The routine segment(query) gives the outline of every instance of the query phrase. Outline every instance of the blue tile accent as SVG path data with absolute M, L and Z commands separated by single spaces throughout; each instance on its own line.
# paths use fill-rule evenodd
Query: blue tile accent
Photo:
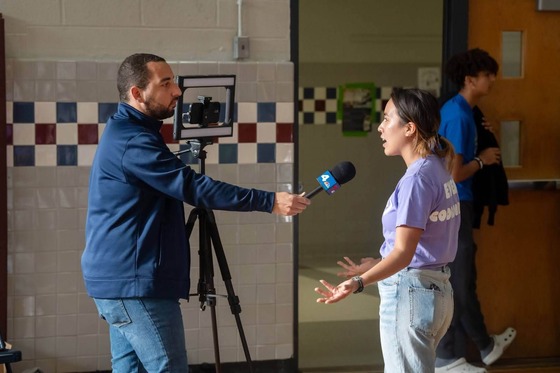
M 77 104 L 74 102 L 56 102 L 56 111 L 57 123 L 77 123 Z
M 17 145 L 13 147 L 14 162 L 14 166 L 35 166 L 35 146 L 32 145 L 18 146 Z
M 336 124 L 337 120 L 336 117 L 336 112 L 327 112 L 326 115 L 326 123 L 329 124 Z
M 303 124 L 314 124 L 315 120 L 315 117 L 314 112 L 304 112 L 303 115 Z
M 34 102 L 13 102 L 13 123 L 35 123 L 34 110 Z
M 267 143 L 263 144 L 257 144 L 257 162 L 260 163 L 275 163 L 275 152 L 276 144 L 272 143 Z
M 219 144 L 219 164 L 232 164 L 237 163 L 238 159 L 238 144 Z
M 326 98 L 329 99 L 336 99 L 337 97 L 337 93 L 338 89 L 334 87 L 327 87 L 326 92 Z
M 225 102 L 221 102 L 223 103 L 220 103 L 220 116 L 219 121 L 222 122 L 225 120 Z M 237 122 L 237 103 L 234 102 L 233 108 L 232 119 L 233 122 Z
M 57 166 L 77 166 L 77 145 L 57 145 Z
M 306 99 L 312 99 L 314 98 L 314 94 L 315 90 L 313 87 L 305 87 L 303 90 L 303 98 Z
M 109 118 L 117 111 L 118 107 L 118 103 L 99 103 L 98 108 L 98 123 L 106 123 Z
M 376 110 L 373 120 L 373 125 L 372 130 L 376 132 L 378 127 L 382 120 L 382 116 L 381 112 L 377 111 Z
M 262 103 L 257 103 L 257 121 L 262 123 L 263 122 L 269 122 L 271 123 L 276 122 L 276 103 L 264 102 Z

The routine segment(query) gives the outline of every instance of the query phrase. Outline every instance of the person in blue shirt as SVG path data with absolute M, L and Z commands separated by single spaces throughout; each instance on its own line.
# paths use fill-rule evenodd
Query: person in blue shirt
M 473 175 L 484 167 L 500 163 L 500 148 L 490 147 L 478 152 L 476 143 L 477 135 L 473 109 L 483 96 L 488 95 L 495 81 L 499 65 L 486 51 L 476 48 L 453 56 L 446 65 L 445 70 L 451 81 L 460 87 L 459 92 L 445 103 L 441 109 L 441 124 L 439 133 L 453 144 L 455 155 L 453 160 L 452 175 L 457 185 L 461 209 L 461 224 L 459 232 L 457 254 L 455 260 L 449 265 L 451 269 L 451 281 L 454 291 L 455 312 L 449 329 L 437 347 L 436 372 L 486 372 L 485 368 L 472 365 L 466 361 L 467 339 L 471 339 L 479 350 L 483 363 L 489 365 L 496 361 L 516 336 L 516 330 L 510 327 L 498 335 L 489 335 L 485 323 L 476 291 L 476 265 L 475 256 L 477 248 L 473 238 L 473 225 L 475 220 L 472 185 Z
M 100 315 L 109 325 L 113 373 L 145 372 L 189 372 L 183 323 L 179 301 L 189 297 L 190 248 L 185 229 L 184 203 L 210 209 L 241 211 L 258 211 L 290 216 L 300 213 L 310 204 L 310 200 L 300 195 L 243 188 L 215 180 L 205 175 L 197 173 L 170 151 L 160 132 L 164 119 L 172 116 L 182 92 L 174 80 L 172 69 L 163 58 L 150 54 L 140 54 L 128 56 L 119 67 L 117 81 L 120 100 L 117 111 L 108 121 L 99 143 L 91 168 L 86 227 L 86 245 L 81 262 L 86 291 L 94 300 Z
M 348 279 L 336 286 L 321 280 L 323 286 L 314 290 L 322 296 L 316 300 L 321 303 L 334 303 L 346 298 L 351 294 L 363 291 L 364 287 L 377 282 L 380 296 L 379 316 L 381 345 L 386 373 L 433 373 L 435 364 L 435 348 L 449 326 L 453 313 L 453 300 L 448 263 L 454 259 L 457 248 L 457 235 L 460 223 L 460 208 L 456 187 L 449 170 L 454 151 L 448 141 L 438 136 L 440 119 L 439 106 L 435 97 L 428 92 L 416 89 L 397 89 L 393 90 L 391 97 L 384 110 L 383 120 L 378 127 L 386 156 L 401 156 L 408 168 L 389 198 L 382 216 L 384 242 L 380 249 L 382 259 L 364 258 L 358 265 L 347 257 L 337 263 L 345 270 L 339 274 Z

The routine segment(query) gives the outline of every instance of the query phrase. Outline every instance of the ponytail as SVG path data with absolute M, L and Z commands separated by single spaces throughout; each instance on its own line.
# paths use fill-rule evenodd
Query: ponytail
M 455 153 L 453 146 L 447 139 L 437 134 L 436 137 L 436 145 L 433 151 L 439 158 L 444 158 L 447 170 L 451 173 L 452 167 L 452 163 Z

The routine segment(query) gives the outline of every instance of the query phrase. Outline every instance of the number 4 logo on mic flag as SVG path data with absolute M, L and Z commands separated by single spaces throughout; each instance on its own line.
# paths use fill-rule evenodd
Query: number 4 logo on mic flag
M 332 174 L 328 171 L 325 171 L 324 173 L 317 178 L 317 180 L 324 190 L 329 194 L 333 194 L 340 186 L 336 181 Z

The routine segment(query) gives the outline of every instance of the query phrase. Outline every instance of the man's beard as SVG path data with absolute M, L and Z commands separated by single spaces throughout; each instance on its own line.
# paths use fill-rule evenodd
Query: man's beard
M 150 99 L 145 102 L 145 114 L 149 116 L 158 120 L 163 120 L 173 116 L 174 114 L 174 110 L 157 103 Z

